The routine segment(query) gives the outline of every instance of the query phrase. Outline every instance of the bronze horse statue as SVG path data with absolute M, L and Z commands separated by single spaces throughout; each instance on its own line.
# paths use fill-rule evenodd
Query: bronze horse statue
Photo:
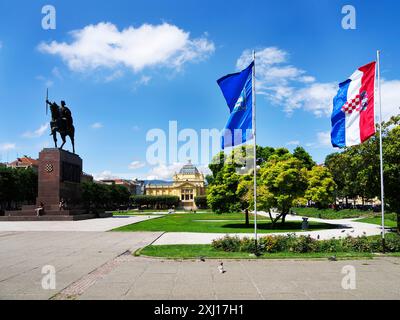
M 50 123 L 51 129 L 51 134 L 53 137 L 56 149 L 57 147 L 57 132 L 59 133 L 63 142 L 59 149 L 62 149 L 66 142 L 66 137 L 69 136 L 72 144 L 73 152 L 75 154 L 74 138 L 75 130 L 73 123 L 73 121 L 70 110 L 65 106 L 65 102 L 61 100 L 61 108 L 54 102 L 50 102 L 48 99 L 46 102 L 50 107 L 51 115 L 52 119 Z

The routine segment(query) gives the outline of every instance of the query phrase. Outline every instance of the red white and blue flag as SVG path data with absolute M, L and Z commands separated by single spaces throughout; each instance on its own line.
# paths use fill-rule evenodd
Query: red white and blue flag
M 340 84 L 338 92 L 333 101 L 333 110 L 331 118 L 332 125 L 331 140 L 333 147 L 344 148 L 362 143 L 375 134 L 374 92 L 375 88 L 375 69 L 376 63 L 372 62 L 360 68 L 353 73 L 350 78 Z

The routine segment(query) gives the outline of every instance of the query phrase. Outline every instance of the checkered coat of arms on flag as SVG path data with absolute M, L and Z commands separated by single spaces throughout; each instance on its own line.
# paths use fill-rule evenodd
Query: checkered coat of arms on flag
M 332 124 L 331 141 L 333 146 L 341 148 L 356 145 L 362 143 L 375 134 L 375 109 L 374 105 L 375 73 L 376 62 L 372 62 L 358 69 L 345 81 L 339 84 L 339 90 L 333 101 L 333 110 L 331 120 Z

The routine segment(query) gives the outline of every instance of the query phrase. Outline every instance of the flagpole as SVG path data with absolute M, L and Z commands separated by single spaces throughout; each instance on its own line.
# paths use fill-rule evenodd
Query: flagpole
M 255 52 L 253 49 L 253 58 L 252 81 L 252 115 L 253 137 L 253 152 L 254 160 L 253 158 L 254 172 L 254 226 L 255 246 L 256 254 L 257 252 L 257 241 L 258 243 L 257 234 L 257 167 L 256 144 L 256 104 L 255 71 Z
M 383 158 L 382 135 L 382 115 L 381 98 L 381 94 L 380 71 L 380 50 L 377 50 L 377 66 L 378 88 L 378 92 L 379 114 L 379 124 L 380 132 L 379 136 L 380 144 L 380 163 L 381 197 L 381 212 L 382 234 L 382 243 L 383 253 L 385 253 L 385 233 L 384 210 L 384 189 L 383 162 Z

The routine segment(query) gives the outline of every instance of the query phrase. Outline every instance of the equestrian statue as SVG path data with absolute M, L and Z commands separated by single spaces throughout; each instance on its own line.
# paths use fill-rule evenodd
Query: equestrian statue
M 46 111 L 48 105 L 50 106 L 51 116 L 50 126 L 51 128 L 51 134 L 53 137 L 56 149 L 57 147 L 57 132 L 59 133 L 63 142 L 60 147 L 61 150 L 66 142 L 66 137 L 69 136 L 72 144 L 73 152 L 75 154 L 74 138 L 75 130 L 73 122 L 72 114 L 70 110 L 66 105 L 65 101 L 61 101 L 61 107 L 55 102 L 50 102 L 46 97 Z

